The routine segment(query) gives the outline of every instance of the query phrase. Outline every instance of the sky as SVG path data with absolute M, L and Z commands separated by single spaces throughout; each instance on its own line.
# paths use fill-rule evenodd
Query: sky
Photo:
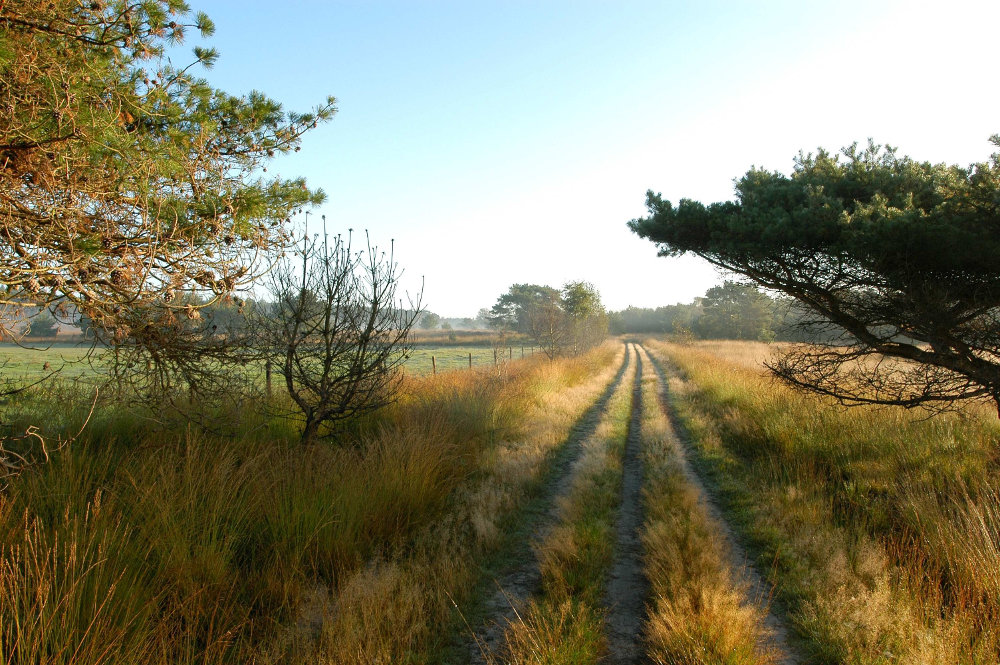
M 753 165 L 788 174 L 799 151 L 832 150 L 871 138 L 922 161 L 967 164 L 988 159 L 994 149 L 988 137 L 1000 131 L 1000 102 L 995 45 L 1000 6 L 995 0 L 683 1 L 416 0 L 389 2 L 188 0 L 214 20 L 217 32 L 210 40 L 190 39 L 184 46 L 213 45 L 221 52 L 216 66 L 203 74 L 213 85 L 236 95 L 259 89 L 291 110 L 306 111 L 334 95 L 339 109 L 333 120 L 304 136 L 301 152 L 277 159 L 268 174 L 303 176 L 329 198 L 309 216 L 312 224 L 325 214 L 329 231 L 366 230 L 380 248 L 393 242 L 405 292 L 423 291 L 423 306 L 445 317 L 473 316 L 518 282 L 561 286 L 576 279 L 593 283 L 609 310 L 689 302 L 724 278 L 699 258 L 657 258 L 655 245 L 628 232 L 627 221 L 645 214 L 645 190 L 708 202 L 733 199 L 733 182 Z

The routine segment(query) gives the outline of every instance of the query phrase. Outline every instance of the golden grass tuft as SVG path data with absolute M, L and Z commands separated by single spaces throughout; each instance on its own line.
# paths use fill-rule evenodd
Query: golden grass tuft
M 604 652 L 603 616 L 590 605 L 567 598 L 558 602 L 530 603 L 522 617 L 511 625 L 505 634 L 507 649 L 502 659 L 494 654 L 489 654 L 486 661 L 491 665 L 576 665 L 595 661 L 597 654 Z
M 10 529 L 0 554 L 0 663 L 105 663 L 139 661 L 144 655 L 149 620 L 159 600 L 160 592 L 151 587 L 152 576 L 144 568 L 150 557 L 149 548 L 135 542 L 135 534 L 115 511 L 105 504 L 103 494 L 97 493 L 81 515 L 67 512 L 52 523 L 46 523 L 26 511 L 19 520 L 7 512 L 5 526 Z

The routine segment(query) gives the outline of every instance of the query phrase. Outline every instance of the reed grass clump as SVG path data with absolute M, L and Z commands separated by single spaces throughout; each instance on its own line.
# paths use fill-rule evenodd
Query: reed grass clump
M 506 650 L 502 662 L 508 665 L 574 665 L 597 662 L 598 656 L 606 650 L 603 615 L 589 603 L 567 598 L 561 601 L 532 601 L 505 632 Z M 494 655 L 492 662 L 498 662 Z

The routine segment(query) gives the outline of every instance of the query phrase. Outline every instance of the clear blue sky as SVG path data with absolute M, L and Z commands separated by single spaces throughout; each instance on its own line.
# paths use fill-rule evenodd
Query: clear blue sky
M 270 172 L 305 177 L 330 197 L 313 218 L 325 213 L 331 231 L 367 229 L 380 246 L 393 239 L 411 291 L 425 279 L 425 305 L 443 316 L 472 316 L 517 282 L 560 285 L 580 278 L 595 283 L 609 309 L 687 302 L 721 279 L 711 268 L 695 259 L 657 259 L 654 246 L 629 234 L 624 223 L 644 213 L 644 192 L 651 187 L 673 201 L 685 197 L 708 201 L 730 199 L 733 179 L 754 165 L 787 172 L 798 150 L 833 149 L 872 137 L 918 159 L 965 164 L 986 159 L 993 150 L 987 138 L 1000 130 L 1000 87 L 996 83 L 996 26 L 1000 24 L 1000 2 L 770 1 L 603 2 L 585 1 L 240 2 L 188 0 L 215 20 L 219 62 L 205 77 L 232 94 L 260 90 L 294 110 L 305 110 L 333 94 L 340 110 L 333 121 L 306 136 L 301 153 L 280 160 Z

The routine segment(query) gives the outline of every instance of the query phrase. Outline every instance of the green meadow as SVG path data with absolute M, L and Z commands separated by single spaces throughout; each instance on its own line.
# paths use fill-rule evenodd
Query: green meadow
M 94 378 L 99 372 L 96 352 L 91 352 L 90 347 L 70 344 L 56 344 L 32 347 L 21 347 L 10 344 L 0 345 L 0 380 L 31 383 L 55 371 L 58 378 L 68 380 Z M 419 345 L 411 350 L 405 362 L 406 373 L 423 376 L 437 372 L 468 369 L 471 361 L 472 367 L 480 369 L 494 364 L 494 347 L 490 345 Z M 503 355 L 510 359 L 518 359 L 536 354 L 538 350 L 528 346 L 519 346 L 508 346 Z

